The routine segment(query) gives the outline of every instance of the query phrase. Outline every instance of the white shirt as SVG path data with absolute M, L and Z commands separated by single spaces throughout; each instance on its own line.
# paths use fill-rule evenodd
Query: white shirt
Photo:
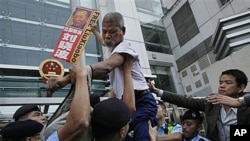
M 227 114 L 223 106 L 221 106 L 219 118 L 217 121 L 217 125 L 219 132 L 219 137 L 220 141 L 230 141 L 230 125 L 237 125 L 237 108 L 230 108 L 228 113 Z
M 129 54 L 134 57 L 135 61 L 133 64 L 131 72 L 132 76 L 134 89 L 139 90 L 143 90 L 148 89 L 148 86 L 145 79 L 140 66 L 139 61 L 139 57 L 137 53 L 132 49 L 131 44 L 127 41 L 123 40 L 118 46 L 116 46 L 110 55 L 114 54 L 115 53 L 125 53 Z M 124 80 L 123 71 L 121 67 L 117 67 L 111 72 L 110 73 L 109 77 L 111 85 L 111 86 L 115 93 L 117 98 L 121 99 L 123 94 L 124 86 Z

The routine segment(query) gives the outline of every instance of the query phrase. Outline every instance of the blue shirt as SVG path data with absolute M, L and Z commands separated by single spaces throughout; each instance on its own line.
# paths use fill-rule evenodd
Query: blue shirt
M 160 136 L 166 134 L 165 131 L 167 130 L 164 130 L 168 127 L 166 127 L 166 123 L 163 123 L 158 129 L 158 135 Z M 182 129 L 181 125 L 177 124 L 173 127 L 173 128 L 171 132 L 171 134 L 176 133 L 182 133 Z
M 47 141 L 59 141 L 59 140 L 58 136 L 57 131 L 54 131 L 48 138 L 48 139 L 45 140 Z

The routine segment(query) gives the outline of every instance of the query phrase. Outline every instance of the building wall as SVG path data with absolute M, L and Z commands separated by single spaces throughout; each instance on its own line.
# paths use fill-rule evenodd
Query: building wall
M 250 1 L 246 0 L 239 1 L 237 0 L 231 0 L 227 3 L 221 7 L 220 0 L 177 0 L 174 5 L 170 8 L 164 18 L 164 25 L 166 29 L 169 39 L 171 47 L 173 51 L 174 61 L 178 63 L 178 59 L 182 66 L 177 63 L 177 72 L 181 79 L 182 86 L 184 89 L 185 94 L 195 96 L 204 96 L 213 91 L 210 86 L 211 81 L 210 79 L 208 84 L 205 78 L 209 78 L 204 69 L 212 65 L 215 61 L 215 55 L 213 54 L 211 46 L 209 46 L 208 41 L 204 41 L 214 34 L 219 19 L 231 16 L 245 11 L 249 9 L 250 5 Z M 173 17 L 180 9 L 187 1 L 191 8 L 196 23 L 199 31 L 199 33 L 197 34 L 182 46 L 180 46 L 174 25 L 172 19 Z M 205 48 L 206 46 L 206 54 L 199 55 L 200 50 Z M 197 67 L 195 71 L 192 70 L 193 66 Z M 184 77 L 182 75 L 186 73 L 188 74 Z M 198 59 L 191 59 L 196 56 Z M 201 42 L 206 42 L 203 44 L 203 48 Z
M 250 45 L 247 45 L 247 46 L 241 49 L 227 57 L 222 60 L 218 61 L 209 67 L 205 69 L 208 75 L 209 81 L 214 83 L 209 84 L 211 85 L 212 92 L 216 94 L 219 83 L 219 78 L 222 71 L 229 69 L 238 69 L 244 72 L 248 78 L 248 84 L 246 89 L 245 90 L 246 92 L 250 92 L 250 64 L 249 66 L 250 59 L 249 55 L 250 49 Z

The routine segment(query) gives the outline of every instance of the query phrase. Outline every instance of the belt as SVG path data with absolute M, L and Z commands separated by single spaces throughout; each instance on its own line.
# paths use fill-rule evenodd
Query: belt
M 141 97 L 147 94 L 148 93 L 149 93 L 151 92 L 147 89 L 143 90 L 134 90 L 135 96 L 136 99 Z

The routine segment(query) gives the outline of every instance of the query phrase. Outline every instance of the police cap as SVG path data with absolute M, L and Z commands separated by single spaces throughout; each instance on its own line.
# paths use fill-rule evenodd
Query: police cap
M 31 137 L 39 133 L 40 133 L 43 128 L 43 125 L 40 123 L 36 121 L 32 120 L 26 120 L 24 121 L 17 121 L 7 124 L 0 132 L 3 138 L 18 138 L 27 137 Z
M 16 111 L 13 116 L 13 118 L 16 122 L 17 120 L 18 122 L 19 118 L 32 111 L 40 111 L 40 110 L 37 105 L 23 105 L 23 106 L 16 110 Z

